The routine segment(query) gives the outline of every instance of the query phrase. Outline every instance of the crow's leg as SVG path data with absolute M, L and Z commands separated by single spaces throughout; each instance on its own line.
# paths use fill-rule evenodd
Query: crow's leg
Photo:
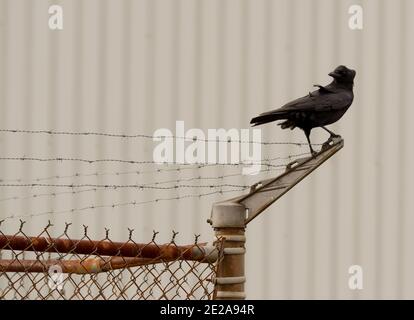
M 314 156 L 317 154 L 314 150 L 313 150 L 310 139 L 310 135 L 311 129 L 303 129 L 304 132 L 306 136 L 310 150 L 310 151 L 313 157 Z
M 323 126 L 321 128 L 328 132 L 330 134 L 330 138 L 333 138 L 338 137 L 340 136 L 336 134 L 330 130 Z

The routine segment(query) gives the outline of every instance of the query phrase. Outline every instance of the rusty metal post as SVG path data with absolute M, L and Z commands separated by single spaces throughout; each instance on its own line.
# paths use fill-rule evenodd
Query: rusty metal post
M 245 284 L 245 268 L 244 264 L 245 258 L 245 228 L 246 210 L 244 205 L 233 202 L 222 202 L 213 204 L 211 218 L 209 221 L 215 232 L 216 239 L 225 238 L 223 245 L 224 251 L 223 259 L 219 262 L 217 275 L 215 281 L 215 294 L 214 298 L 220 300 L 235 299 L 233 300 L 245 299 L 244 282 Z

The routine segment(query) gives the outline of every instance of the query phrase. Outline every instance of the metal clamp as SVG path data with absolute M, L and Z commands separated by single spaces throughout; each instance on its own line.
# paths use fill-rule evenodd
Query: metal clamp
M 217 298 L 226 299 L 244 299 L 246 298 L 246 294 L 243 292 L 225 291 L 217 291 L 216 296 Z
M 216 284 L 225 285 L 236 284 L 240 284 L 245 283 L 246 279 L 245 276 L 241 276 L 239 277 L 218 277 L 214 279 L 214 281 Z
M 239 247 L 234 248 L 228 247 L 226 248 L 224 248 L 223 251 L 225 255 L 240 255 L 245 254 L 246 251 L 245 248 Z

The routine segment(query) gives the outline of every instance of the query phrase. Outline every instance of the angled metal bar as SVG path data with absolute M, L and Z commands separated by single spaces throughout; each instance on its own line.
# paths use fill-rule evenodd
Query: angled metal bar
M 247 210 L 246 225 L 255 218 L 268 207 L 281 197 L 302 180 L 342 148 L 344 144 L 342 137 L 336 137 L 329 140 L 323 145 L 321 150 L 316 156 L 297 159 L 288 165 L 285 172 L 277 177 L 261 181 L 252 186 L 250 192 L 246 195 L 236 200 L 236 202 L 243 205 Z
M 286 166 L 286 171 L 277 177 L 263 180 L 253 185 L 248 194 L 220 202 L 214 205 L 226 203 L 233 203 L 241 205 L 247 210 L 245 223 L 246 225 L 255 218 L 268 207 L 281 197 L 302 180 L 337 152 L 344 146 L 344 140 L 339 136 L 330 139 L 323 145 L 321 151 L 314 156 L 297 159 Z

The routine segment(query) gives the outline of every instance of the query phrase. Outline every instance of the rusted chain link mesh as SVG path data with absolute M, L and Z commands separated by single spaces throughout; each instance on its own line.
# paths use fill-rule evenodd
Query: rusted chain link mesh
M 109 237 L 109 230 L 106 230 L 106 237 L 98 241 L 92 240 L 88 235 L 88 229 L 84 225 L 84 236 L 79 239 L 72 239 L 69 235 L 70 224 L 66 224 L 63 234 L 54 239 L 50 234 L 50 222 L 37 237 L 28 236 L 23 230 L 24 222 L 21 222 L 19 230 L 11 235 L 3 233 L 0 222 L 0 299 L 34 299 L 38 300 L 57 299 L 96 299 L 100 300 L 121 299 L 214 299 L 214 279 L 217 272 L 218 263 L 222 257 L 222 241 L 217 241 L 212 245 L 200 243 L 197 235 L 193 244 L 182 246 L 176 243 L 177 232 L 174 232 L 170 242 L 165 244 L 157 244 L 157 232 L 147 244 L 137 243 L 133 241 L 133 230 L 129 230 L 129 236 L 126 242 L 113 242 Z

